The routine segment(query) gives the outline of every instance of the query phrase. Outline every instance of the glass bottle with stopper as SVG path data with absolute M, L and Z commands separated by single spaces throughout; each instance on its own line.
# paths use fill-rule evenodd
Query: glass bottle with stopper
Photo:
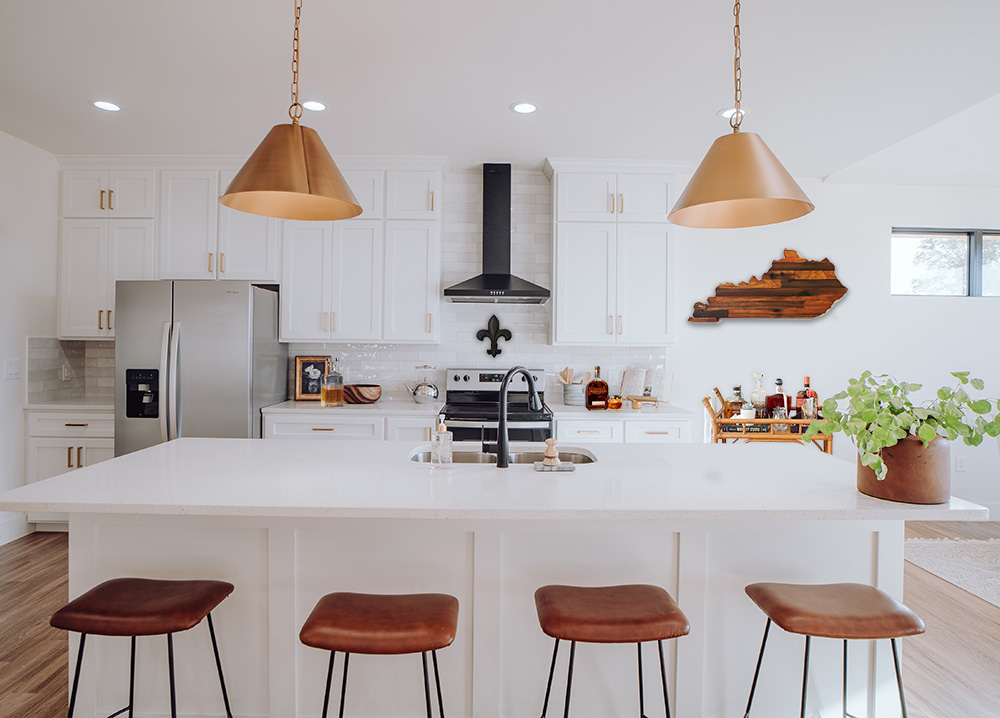
M 609 392 L 607 383 L 600 378 L 600 367 L 595 365 L 594 372 L 594 378 L 587 384 L 585 392 L 585 402 L 587 410 L 604 410 L 608 409 Z
M 339 407 L 344 405 L 343 376 L 337 369 L 335 361 L 328 357 L 325 364 L 325 372 L 321 382 L 321 405 L 324 407 Z

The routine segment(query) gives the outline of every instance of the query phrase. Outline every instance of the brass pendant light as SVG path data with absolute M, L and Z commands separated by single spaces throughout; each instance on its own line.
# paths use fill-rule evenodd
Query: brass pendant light
M 741 228 L 784 222 L 808 214 L 815 207 L 757 133 L 740 133 L 743 115 L 741 108 L 741 57 L 739 17 L 740 3 L 736 0 L 733 12 L 735 18 L 734 35 L 735 52 L 734 67 L 735 93 L 735 111 L 729 121 L 734 132 L 718 138 L 711 147 L 688 184 L 668 218 L 673 224 L 698 228 Z
M 286 219 L 305 220 L 336 220 L 354 217 L 362 214 L 362 208 L 315 130 L 298 124 L 303 110 L 298 101 L 298 68 L 299 28 L 302 0 L 295 0 L 295 24 L 294 28 L 290 117 L 292 123 L 274 126 L 234 178 L 219 200 L 225 206 L 248 213 Z

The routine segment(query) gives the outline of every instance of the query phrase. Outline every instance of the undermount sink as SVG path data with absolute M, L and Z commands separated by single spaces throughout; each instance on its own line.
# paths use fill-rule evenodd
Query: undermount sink
M 455 450 L 453 454 L 453 463 L 460 464 L 495 464 L 498 456 L 494 453 Z M 589 464 L 597 461 L 596 456 L 587 449 L 575 448 L 559 451 L 559 458 L 561 462 L 577 464 Z M 531 464 L 544 459 L 544 450 L 536 451 L 519 451 L 508 453 L 508 460 L 510 464 Z M 410 454 L 409 459 L 415 462 L 426 463 L 430 461 L 430 450 L 422 447 Z

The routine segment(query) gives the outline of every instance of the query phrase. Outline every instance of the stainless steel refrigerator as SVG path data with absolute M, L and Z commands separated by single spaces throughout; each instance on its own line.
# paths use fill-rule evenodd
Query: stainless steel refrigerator
M 239 281 L 120 281 L 116 283 L 115 392 L 115 456 L 121 455 L 179 437 L 210 437 L 261 438 L 261 408 L 287 399 L 287 346 L 278 342 L 278 288 Z

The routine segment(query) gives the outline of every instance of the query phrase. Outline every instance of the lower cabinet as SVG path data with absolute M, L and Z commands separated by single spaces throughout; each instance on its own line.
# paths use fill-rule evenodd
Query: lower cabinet
M 264 415 L 264 439 L 299 438 L 346 440 L 383 440 L 385 436 L 385 420 L 381 417 L 359 417 L 337 416 L 323 417 L 310 413 L 310 416 Z
M 691 421 L 686 419 L 603 419 L 560 419 L 556 418 L 556 437 L 559 442 L 630 443 L 690 443 L 692 439 Z
M 29 411 L 26 416 L 25 467 L 25 483 L 33 483 L 107 460 L 114 457 L 114 418 L 112 412 L 99 412 Z M 29 512 L 26 518 L 40 530 L 63 530 L 68 519 L 66 513 L 48 512 Z
M 386 422 L 386 440 L 405 440 L 419 442 L 429 442 L 436 423 L 436 417 L 387 417 Z

